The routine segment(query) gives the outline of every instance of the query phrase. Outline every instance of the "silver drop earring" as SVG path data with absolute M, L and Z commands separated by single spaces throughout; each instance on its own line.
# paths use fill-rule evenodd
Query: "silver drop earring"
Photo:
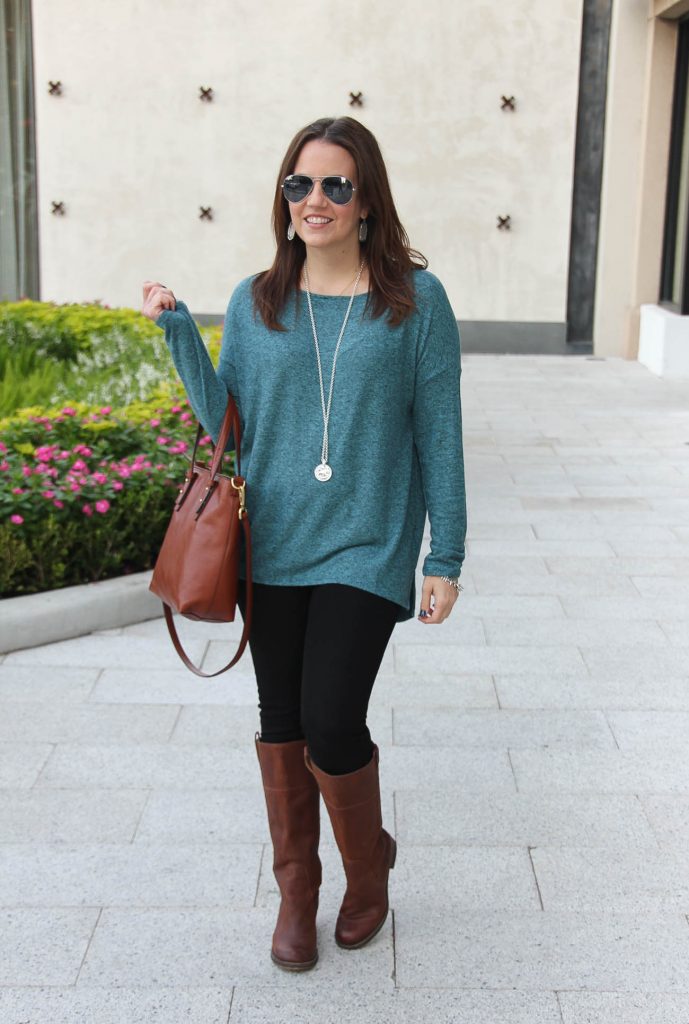
M 368 227 L 367 222 L 364 218 L 360 221 L 358 237 L 360 242 L 365 242 L 367 238 L 368 232 Z
M 290 221 L 287 231 L 287 238 L 290 242 L 294 239 L 295 235 L 295 230 L 294 225 L 292 221 Z

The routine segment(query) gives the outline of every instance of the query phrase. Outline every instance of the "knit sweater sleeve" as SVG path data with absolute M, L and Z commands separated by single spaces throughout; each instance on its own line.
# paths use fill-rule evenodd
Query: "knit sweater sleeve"
M 225 318 L 220 358 L 216 370 L 213 365 L 197 326 L 186 304 L 178 298 L 175 310 L 163 310 L 155 322 L 165 333 L 165 340 L 196 417 L 216 443 L 226 409 L 228 390 L 237 398 L 236 381 L 232 356 L 232 333 L 230 325 L 230 302 Z M 232 431 L 226 450 L 232 450 L 235 444 Z
M 431 538 L 430 551 L 423 563 L 423 575 L 459 576 L 465 556 L 465 542 L 467 522 L 460 391 L 461 363 L 460 338 L 456 320 L 446 293 L 439 279 L 429 276 L 433 282 L 428 297 L 430 312 L 418 343 L 413 412 L 414 441 L 421 465 L 424 494 L 430 522 Z

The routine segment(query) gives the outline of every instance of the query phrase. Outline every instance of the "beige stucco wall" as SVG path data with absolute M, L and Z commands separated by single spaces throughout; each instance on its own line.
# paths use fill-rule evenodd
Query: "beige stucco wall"
M 641 304 L 658 303 L 659 295 L 677 34 L 677 17 L 689 11 L 689 0 L 624 0 L 613 4 L 607 101 L 600 234 L 597 272 L 594 346 L 597 354 L 637 358 Z
M 582 0 L 516 0 L 506 5 L 470 0 L 385 0 L 377 4 L 353 0 L 345 7 L 333 2 L 210 0 L 194 5 L 178 0 L 85 5 L 74 0 L 33 0 L 36 86 L 42 297 L 59 301 L 100 298 L 112 304 L 139 304 L 141 279 L 149 276 L 170 286 L 198 312 L 222 312 L 236 280 L 265 266 L 272 256 L 269 214 L 278 162 L 294 130 L 320 115 L 352 113 L 373 129 L 383 147 L 403 223 L 448 289 L 458 318 L 482 320 L 563 321 L 565 310 Z M 516 114 L 500 110 L 501 94 L 516 95 Z M 364 91 L 365 107 L 349 109 L 349 90 Z M 214 87 L 215 101 L 207 105 L 198 99 L 199 85 Z M 63 81 L 63 98 L 48 96 L 47 79 Z M 513 231 L 497 231 L 497 214 L 511 214 Z M 65 201 L 66 217 L 50 215 L 52 199 Z M 214 207 L 213 223 L 198 219 L 200 205 Z

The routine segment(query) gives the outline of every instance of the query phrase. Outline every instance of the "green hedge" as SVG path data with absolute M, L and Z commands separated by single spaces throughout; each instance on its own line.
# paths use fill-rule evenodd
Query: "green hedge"
M 71 401 L 23 408 L 0 420 L 0 597 L 27 594 L 152 568 L 170 516 L 177 488 L 185 475 L 196 423 L 174 369 L 160 329 L 135 311 L 62 306 L 31 317 L 27 308 L 47 305 L 24 302 L 0 305 L 0 396 L 8 396 L 19 382 L 23 395 L 70 388 Z M 206 332 L 213 360 L 218 358 L 220 328 Z M 233 455 L 227 454 L 227 471 L 233 472 Z M 211 439 L 205 436 L 201 446 L 207 450 Z M 99 319 L 104 312 L 112 319 Z

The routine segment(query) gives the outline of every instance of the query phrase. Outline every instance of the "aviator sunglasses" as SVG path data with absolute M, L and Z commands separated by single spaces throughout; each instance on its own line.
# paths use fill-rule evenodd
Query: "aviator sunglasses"
M 304 200 L 312 191 L 316 181 L 321 182 L 322 191 L 331 202 L 338 205 L 346 205 L 352 200 L 353 194 L 357 189 L 348 178 L 335 175 L 314 177 L 301 174 L 293 174 L 286 177 L 281 187 L 286 200 L 293 203 L 298 203 Z

